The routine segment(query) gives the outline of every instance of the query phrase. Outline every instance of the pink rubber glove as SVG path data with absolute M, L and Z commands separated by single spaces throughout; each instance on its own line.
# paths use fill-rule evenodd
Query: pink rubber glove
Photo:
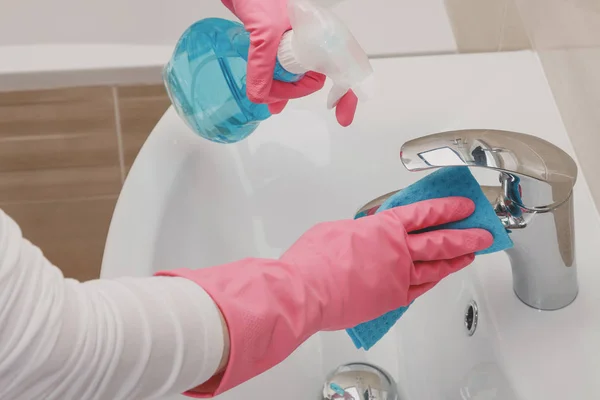
M 489 247 L 494 240 L 488 231 L 478 229 L 458 230 L 441 230 L 424 233 L 410 233 L 429 227 L 464 219 L 474 211 L 474 202 L 465 198 L 446 198 L 425 201 L 392 209 L 368 217 L 319 224 L 307 232 L 278 260 L 248 259 L 216 267 L 195 270 L 183 269 L 158 274 L 184 277 L 192 280 L 206 290 L 221 310 L 229 330 L 230 350 L 228 364 L 223 374 L 186 395 L 196 397 L 212 397 L 240 384 L 280 363 L 308 338 L 319 331 L 349 328 L 382 315 L 387 312 L 409 304 L 416 298 L 432 288 L 444 277 L 465 267 L 473 261 L 475 252 Z
M 267 103 L 271 113 L 278 114 L 283 110 L 289 100 L 306 96 L 321 89 L 325 82 L 325 76 L 315 72 L 309 72 L 300 81 L 293 83 L 281 82 L 273 79 L 274 70 L 279 43 L 283 34 L 291 28 L 288 16 L 287 5 L 287 0 L 222 0 L 223 4 L 234 14 L 238 17 L 250 34 L 250 47 L 248 56 L 247 75 L 246 81 L 248 98 L 255 103 Z M 352 123 L 358 102 L 356 95 L 350 90 L 336 105 L 336 117 L 341 126 L 347 126 Z

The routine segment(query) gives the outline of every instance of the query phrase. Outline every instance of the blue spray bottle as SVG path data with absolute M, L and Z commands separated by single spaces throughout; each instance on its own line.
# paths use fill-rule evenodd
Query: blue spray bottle
M 178 114 L 195 133 L 209 140 L 220 143 L 233 143 L 242 140 L 252 133 L 262 121 L 272 116 L 266 104 L 251 103 L 246 94 L 246 70 L 250 36 L 240 23 L 217 18 L 208 18 L 195 23 L 185 31 L 179 40 L 171 59 L 164 69 L 163 78 L 171 101 Z M 320 72 L 332 79 L 334 84 L 328 99 L 328 107 L 332 108 L 339 99 L 351 88 L 361 100 L 365 100 L 372 90 L 372 68 L 366 55 L 356 40 L 344 25 L 329 9 L 316 6 L 308 0 L 288 0 L 288 9 L 292 30 L 285 33 L 280 42 L 274 78 L 286 82 L 298 81 L 306 71 Z

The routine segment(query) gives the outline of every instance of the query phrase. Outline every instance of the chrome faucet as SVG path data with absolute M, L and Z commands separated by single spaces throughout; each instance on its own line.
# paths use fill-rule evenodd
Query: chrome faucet
M 510 232 L 514 247 L 506 251 L 511 262 L 514 292 L 521 301 L 535 309 L 546 310 L 556 310 L 568 306 L 577 296 L 578 288 L 574 241 L 573 190 L 577 176 L 577 166 L 573 159 L 557 146 L 534 136 L 514 132 L 493 130 L 460 130 L 433 134 L 406 142 L 401 149 L 401 161 L 409 171 L 419 171 L 448 166 L 465 166 L 490 169 L 498 172 L 499 186 L 482 186 L 483 191 L 494 208 L 499 219 Z M 373 200 L 361 210 L 377 207 L 394 192 Z

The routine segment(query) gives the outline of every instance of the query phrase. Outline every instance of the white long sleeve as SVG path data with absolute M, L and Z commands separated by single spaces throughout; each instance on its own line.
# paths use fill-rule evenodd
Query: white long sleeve
M 183 392 L 204 383 L 216 372 L 223 353 L 224 338 L 218 309 L 206 292 L 194 283 L 183 278 L 157 277 L 91 281 L 83 283 L 63 277 L 62 273 L 45 258 L 40 250 L 24 239 L 17 224 L 0 209 L 0 399 L 89 400 L 152 399 Z

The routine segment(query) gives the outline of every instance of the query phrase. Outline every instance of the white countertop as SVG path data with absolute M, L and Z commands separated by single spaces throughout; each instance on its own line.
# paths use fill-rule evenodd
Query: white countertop
M 86 45 L 47 45 L 25 46 L 0 46 L 0 91 L 8 91 L 53 88 L 57 87 L 152 83 L 161 83 L 161 70 L 170 57 L 174 46 L 166 45 L 155 46 L 133 45 Z

